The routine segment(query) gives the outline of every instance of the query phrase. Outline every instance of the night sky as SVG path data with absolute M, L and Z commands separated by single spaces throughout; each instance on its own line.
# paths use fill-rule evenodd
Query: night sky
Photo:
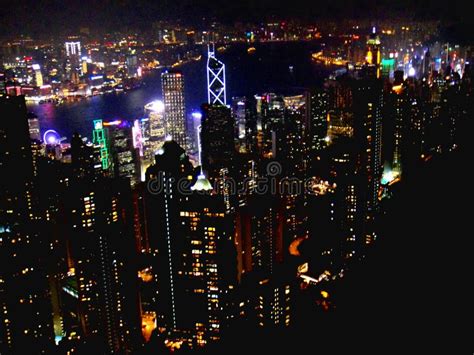
M 236 1 L 220 0 L 96 0 L 24 0 L 8 1 L 2 0 L 0 19 L 3 34 L 43 34 L 48 35 L 60 32 L 77 32 L 78 26 L 86 26 L 92 29 L 123 29 L 129 27 L 146 29 L 151 22 L 161 19 L 180 20 L 191 25 L 202 23 L 202 17 L 229 23 L 236 21 L 257 21 L 275 18 L 287 18 L 292 17 L 304 20 L 313 20 L 321 18 L 343 19 L 350 18 L 369 18 L 380 19 L 386 17 L 413 17 L 417 19 L 439 19 L 462 24 L 473 21 L 472 16 L 466 18 L 466 6 L 462 0 L 452 0 L 448 2 L 439 0 L 430 1 L 410 0 L 384 0 L 380 1 L 370 0 L 293 0 L 289 1 L 277 0 L 240 0 Z

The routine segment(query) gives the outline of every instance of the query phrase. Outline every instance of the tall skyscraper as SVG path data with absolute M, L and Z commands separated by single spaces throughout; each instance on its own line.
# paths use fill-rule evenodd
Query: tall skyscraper
M 372 32 L 369 37 L 367 41 L 367 46 L 366 63 L 371 67 L 375 67 L 376 77 L 380 78 L 381 74 L 381 70 L 380 66 L 381 62 L 381 53 L 380 46 L 381 42 L 379 37 L 377 36 L 375 27 L 373 27 Z
M 29 131 L 25 101 L 23 96 L 13 97 L 0 97 L 0 135 L 0 207 L 0 259 L 2 263 L 0 270 L 0 311 L 1 315 L 0 334 L 0 353 L 27 353 L 34 349 L 39 353 L 45 353 L 53 343 L 53 335 L 50 294 L 46 267 L 48 238 L 39 219 L 38 207 L 35 202 L 33 184 L 33 166 Z
M 205 170 L 216 171 L 224 167 L 229 168 L 232 166 L 232 159 L 235 154 L 234 132 L 235 128 L 234 121 L 232 120 L 231 111 L 228 107 L 218 104 L 209 105 L 205 103 L 202 107 L 202 120 L 200 141 L 202 149 L 202 163 Z
M 75 179 L 67 190 L 64 200 L 63 214 L 67 237 L 70 243 L 72 266 L 69 273 L 72 277 L 71 290 L 76 293 L 78 301 L 77 312 L 82 335 L 93 342 L 98 337 L 98 352 L 113 353 L 131 351 L 137 344 L 141 336 L 139 316 L 137 278 L 135 262 L 135 241 L 133 235 L 133 218 L 130 186 L 126 180 L 102 178 L 93 182 L 88 179 Z
M 328 93 L 323 90 L 314 90 L 306 93 L 306 135 L 308 142 L 308 150 L 313 153 L 319 152 L 326 147 L 327 143 L 326 139 L 328 127 L 328 116 L 329 102 Z
M 345 136 L 354 140 L 353 147 L 338 154 L 341 162 L 356 160 L 355 173 L 358 177 L 358 181 L 343 182 L 348 185 L 346 195 L 348 205 L 353 204 L 352 200 L 358 204 L 356 208 L 358 216 L 363 216 L 365 229 L 359 228 L 359 231 L 354 230 L 350 238 L 354 238 L 358 245 L 370 244 L 374 239 L 375 235 L 372 229 L 372 224 L 379 208 L 379 196 L 382 173 L 382 116 L 384 104 L 383 89 L 383 83 L 381 79 L 377 79 L 369 73 L 367 77 L 355 78 L 349 75 L 345 75 L 337 78 L 334 83 L 333 106 L 338 113 L 352 128 L 346 134 L 340 135 L 341 138 Z M 355 248 L 347 253 L 349 257 L 359 252 Z
M 73 171 L 75 177 L 84 178 L 89 178 L 93 181 L 100 176 L 103 176 L 103 172 L 101 160 L 101 146 L 88 141 L 82 137 L 77 132 L 72 136 L 71 143 L 71 163 Z
M 236 122 L 237 130 L 237 136 L 240 138 L 244 138 L 246 133 L 246 122 L 248 106 L 247 99 L 246 97 L 233 97 L 232 100 L 232 112 L 234 116 Z
M 213 104 L 226 105 L 226 87 L 225 68 L 225 64 L 219 60 L 215 56 L 215 48 L 214 44 L 208 46 L 207 74 L 208 100 L 208 104 Z
M 111 167 L 110 154 L 110 149 L 107 140 L 106 136 L 106 132 L 104 128 L 102 120 L 94 120 L 93 141 L 94 144 L 100 146 L 100 159 L 102 166 L 102 170 L 107 170 Z
M 245 207 L 239 210 L 237 235 L 240 254 L 239 257 L 242 270 L 245 274 L 252 271 L 260 271 L 267 275 L 271 275 L 279 263 L 283 262 L 283 237 L 284 215 L 283 203 L 278 197 L 272 196 L 264 196 L 256 195 L 249 198 Z
M 359 173 L 367 179 L 367 191 L 366 195 L 367 207 L 367 215 L 369 219 L 373 218 L 374 214 L 378 209 L 379 203 L 378 197 L 382 172 L 382 120 L 383 98 L 383 84 L 381 80 L 377 79 L 361 79 L 353 81 L 353 93 L 354 135 L 359 148 Z
M 81 55 L 81 43 L 78 41 L 66 41 L 65 44 L 66 56 L 71 57 L 75 56 L 80 57 Z
M 166 135 L 176 142 L 185 149 L 187 149 L 186 121 L 184 92 L 184 77 L 182 72 L 173 70 L 162 72 L 161 78 L 162 82 L 162 89 L 164 100 L 165 128 Z
M 159 251 L 153 268 L 159 280 L 156 307 L 158 316 L 166 330 L 166 339 L 173 342 L 185 343 L 192 347 L 202 346 L 211 341 L 219 339 L 221 333 L 232 318 L 232 294 L 235 283 L 236 274 L 232 216 L 226 214 L 222 199 L 211 194 L 212 186 L 202 174 L 194 183 L 192 167 L 182 148 L 175 141 L 165 142 L 162 154 L 156 155 L 156 164 L 147 169 L 147 184 L 151 189 L 147 195 L 148 233 L 151 249 Z
M 164 144 L 166 136 L 165 113 L 165 106 L 163 102 L 159 100 L 155 100 L 145 105 L 144 109 L 145 111 L 145 126 L 142 130 L 145 151 L 144 154 L 144 164 L 145 171 L 148 166 L 154 163 L 154 157 Z
M 140 162 L 138 149 L 133 146 L 132 126 L 130 122 L 119 120 L 115 121 L 107 122 L 103 122 L 104 127 L 106 127 L 106 133 L 108 144 L 110 148 L 111 163 L 114 177 L 129 178 L 132 186 L 136 186 L 140 180 Z
M 38 117 L 34 116 L 32 116 L 28 118 L 29 130 L 30 134 L 30 138 L 36 140 L 41 141 L 40 130 L 40 126 Z

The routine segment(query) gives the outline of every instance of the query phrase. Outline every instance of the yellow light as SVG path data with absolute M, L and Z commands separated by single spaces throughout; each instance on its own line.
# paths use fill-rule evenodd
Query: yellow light
M 367 63 L 372 64 L 373 59 L 373 55 L 371 51 L 369 50 L 367 53 L 366 59 Z
M 321 296 L 325 299 L 327 299 L 329 297 L 329 293 L 326 291 L 321 291 Z

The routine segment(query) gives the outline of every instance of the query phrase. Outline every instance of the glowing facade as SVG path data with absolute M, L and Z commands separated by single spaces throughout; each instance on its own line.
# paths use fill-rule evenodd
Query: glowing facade
M 81 53 L 81 43 L 78 41 L 71 41 L 69 42 L 65 42 L 66 56 L 69 57 L 75 56 L 80 57 Z
M 146 127 L 142 131 L 142 137 L 144 140 L 144 169 L 153 163 L 154 163 L 154 157 L 164 144 L 166 135 L 165 122 L 165 106 L 163 102 L 159 100 L 155 100 L 145 105 Z
M 156 164 L 147 170 L 148 187 L 163 187 L 155 193 L 149 193 L 146 198 L 147 210 L 150 215 L 148 226 L 151 250 L 157 250 L 160 257 L 156 259 L 159 302 L 154 305 L 162 323 L 168 343 L 185 343 L 191 347 L 199 347 L 220 338 L 221 333 L 231 319 L 231 297 L 234 287 L 236 265 L 228 255 L 232 255 L 233 245 L 233 231 L 232 216 L 225 214 L 222 199 L 209 192 L 213 188 L 202 173 L 193 185 L 193 169 L 183 149 L 171 140 L 163 145 L 162 153 L 156 156 Z M 178 186 L 178 181 L 187 182 Z
M 164 100 L 164 119 L 166 136 L 170 136 L 175 141 L 183 148 L 187 150 L 186 124 L 184 90 L 184 75 L 179 71 L 166 71 L 161 75 L 162 85 L 162 89 Z
M 381 75 L 380 64 L 381 66 L 381 55 L 380 46 L 381 42 L 379 37 L 376 34 L 374 27 L 372 33 L 367 42 L 367 51 L 366 60 L 367 64 L 372 65 L 376 67 L 376 75 L 379 79 Z
M 209 104 L 215 104 L 226 105 L 226 93 L 225 70 L 225 64 L 217 59 L 215 56 L 215 50 L 214 45 L 208 47 L 207 73 L 208 101 Z
M 104 170 L 108 169 L 110 164 L 109 157 L 109 152 L 106 139 L 105 132 L 103 125 L 102 120 L 93 120 L 94 127 L 93 134 L 93 143 L 100 146 L 100 155 L 102 167 Z

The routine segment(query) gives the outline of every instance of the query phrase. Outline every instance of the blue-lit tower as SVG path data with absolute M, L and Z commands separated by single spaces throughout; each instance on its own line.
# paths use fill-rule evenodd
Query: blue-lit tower
M 215 104 L 226 105 L 226 94 L 225 71 L 225 64 L 217 59 L 215 56 L 215 48 L 214 44 L 210 44 L 208 47 L 207 73 L 208 101 L 209 104 Z

